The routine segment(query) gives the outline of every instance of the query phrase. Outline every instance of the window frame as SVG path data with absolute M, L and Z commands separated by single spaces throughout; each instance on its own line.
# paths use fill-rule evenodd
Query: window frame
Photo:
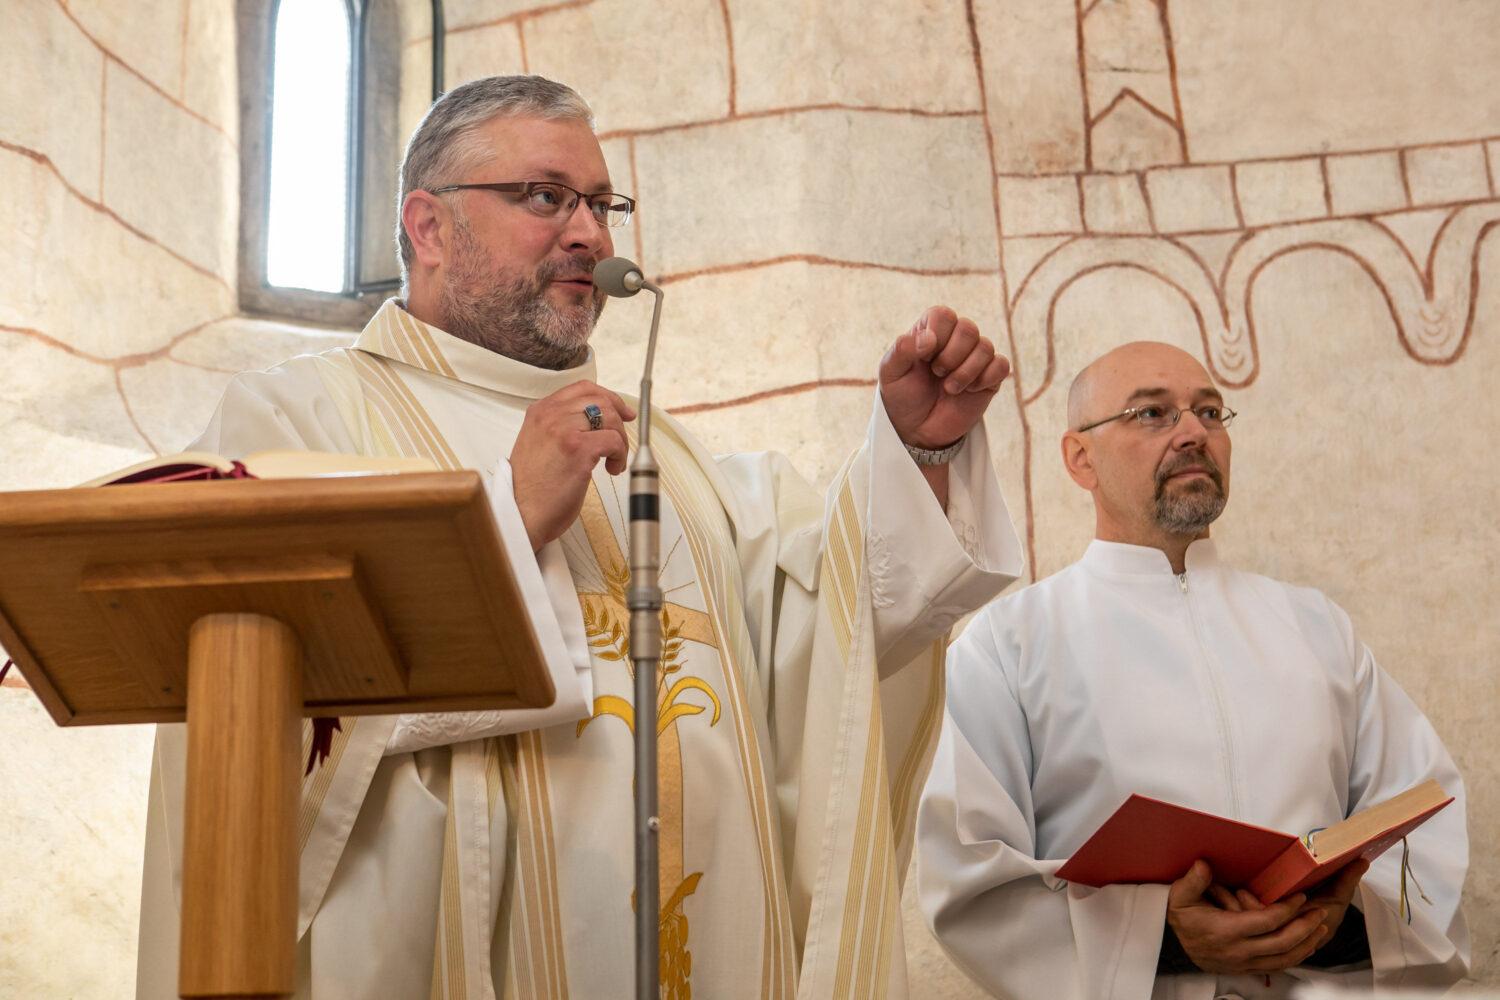
M 274 86 L 275 28 L 282 0 L 237 0 L 238 72 L 240 91 L 240 220 L 237 276 L 239 305 L 242 312 L 284 319 L 345 326 L 363 326 L 389 295 L 399 289 L 399 278 L 360 283 L 362 237 L 370 222 L 361 210 L 366 116 L 364 70 L 368 0 L 343 0 L 348 15 L 350 54 L 347 145 L 346 158 L 345 285 L 343 291 L 329 292 L 269 285 L 266 276 Z M 430 0 L 432 24 L 432 100 L 442 95 L 444 76 L 444 21 L 442 0 Z

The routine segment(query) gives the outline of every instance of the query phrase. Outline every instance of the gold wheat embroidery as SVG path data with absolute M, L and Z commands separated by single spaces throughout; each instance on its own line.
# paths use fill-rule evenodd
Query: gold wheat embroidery
M 680 659 L 684 641 L 681 637 L 682 623 L 673 618 L 669 607 L 662 612 L 663 650 L 657 677 L 658 716 L 657 731 L 660 736 L 682 717 L 701 714 L 710 706 L 713 711 L 709 725 L 716 725 L 721 715 L 721 703 L 709 684 L 701 678 L 694 676 L 679 677 L 667 688 L 666 681 L 683 668 Z M 620 620 L 623 615 L 623 603 L 616 605 L 598 599 L 603 595 L 580 594 L 586 635 L 594 655 L 603 660 L 624 662 L 629 676 L 634 681 L 634 666 L 629 657 L 629 639 Z M 630 701 L 615 695 L 602 695 L 595 698 L 593 714 L 576 725 L 579 737 L 593 719 L 607 715 L 619 718 L 634 732 L 634 709 Z M 707 706 L 679 700 L 688 690 L 698 690 L 705 694 L 709 702 Z M 617 607 L 622 612 L 619 617 L 614 613 Z
M 704 612 L 669 602 L 662 608 L 662 654 L 656 676 L 659 786 L 660 842 L 660 949 L 662 997 L 672 1000 L 691 1000 L 692 957 L 689 948 L 689 928 L 682 904 L 696 890 L 705 873 L 684 873 L 684 797 L 681 738 L 677 728 L 682 719 L 712 711 L 707 724 L 714 727 L 721 717 L 721 701 L 705 679 L 683 673 L 685 644 L 689 636 L 712 647 L 712 628 Z M 630 658 L 626 594 L 630 581 L 629 567 L 597 493 L 591 489 L 581 518 L 604 580 L 604 591 L 578 593 L 586 637 L 592 654 L 601 661 L 622 663 L 633 685 L 634 665 Z M 608 716 L 620 719 L 633 734 L 635 728 L 634 707 L 629 700 L 612 694 L 595 697 L 592 716 L 579 722 L 575 733 L 580 738 L 593 720 Z M 688 698 L 692 691 L 700 692 L 707 701 L 704 705 Z

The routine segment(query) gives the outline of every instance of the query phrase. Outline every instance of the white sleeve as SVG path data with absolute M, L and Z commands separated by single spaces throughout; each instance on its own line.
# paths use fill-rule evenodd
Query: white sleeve
M 918 902 L 941 947 L 977 982 L 1001 997 L 1052 997 L 1061 1000 L 1135 1000 L 1151 996 L 1164 925 L 1167 885 L 1125 885 L 1096 889 L 1072 885 L 1054 877 L 1063 860 L 1037 860 L 1034 810 L 1030 786 L 1031 754 L 1024 712 L 1002 669 L 987 612 L 981 613 L 949 650 L 947 710 L 933 766 L 917 815 Z
M 949 466 L 949 500 L 946 514 L 892 426 L 877 391 L 869 432 L 870 520 L 867 539 L 876 642 L 881 663 L 904 663 L 950 630 L 956 621 L 995 596 L 1022 573 L 1025 564 L 1019 540 L 993 471 L 984 423 L 976 424 Z
M 592 675 L 580 609 L 560 543 L 555 540 L 534 556 L 514 498 L 509 462 L 502 458 L 490 474 L 481 470 L 492 511 L 542 649 L 557 695 L 554 705 L 544 709 L 400 715 L 385 752 L 393 754 L 584 719 L 592 710 Z M 205 431 L 190 447 L 237 458 L 254 451 L 281 448 L 359 454 L 359 449 L 322 391 L 317 378 L 304 369 L 290 365 L 267 372 L 242 373 L 231 380 L 219 407 Z
M 557 695 L 554 705 L 545 708 L 496 711 L 405 714 L 399 717 L 385 751 L 387 755 L 573 722 L 587 717 L 592 710 L 593 688 L 589 653 L 576 591 L 559 541 L 550 542 L 535 556 L 515 501 L 509 462 L 501 458 L 494 473 L 486 478 L 486 490 L 505 548 L 542 649 Z
M 1361 883 L 1355 901 L 1364 914 L 1377 986 L 1446 986 L 1465 976 L 1470 960 L 1470 936 L 1459 904 L 1469 860 L 1466 824 L 1466 793 L 1461 775 L 1428 719 L 1390 676 L 1379 667 L 1370 650 L 1355 638 L 1346 615 L 1334 605 L 1333 613 L 1344 634 L 1355 669 L 1358 720 L 1349 781 L 1351 814 L 1390 798 L 1425 780 L 1436 779 L 1456 800 L 1406 838 L 1410 849 L 1410 872 L 1406 878 L 1407 912 L 1402 915 L 1402 850 L 1397 846 L 1375 861 Z

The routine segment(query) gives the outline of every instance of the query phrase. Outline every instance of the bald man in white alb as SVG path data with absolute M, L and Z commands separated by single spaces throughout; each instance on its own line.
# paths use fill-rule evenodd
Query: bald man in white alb
M 1234 569 L 1218 557 L 1208 531 L 1229 498 L 1232 410 L 1196 359 L 1163 343 L 1130 343 L 1105 355 L 1082 371 L 1072 386 L 1062 456 L 1070 477 L 1094 498 L 1096 537 L 1079 563 L 983 609 L 949 651 L 945 727 L 917 820 L 921 907 L 948 954 L 997 996 L 1137 1000 L 1286 997 L 1299 981 L 1330 980 L 1346 986 L 1451 984 L 1467 970 L 1470 942 L 1458 904 L 1468 862 L 1463 783 L 1430 723 L 1359 641 L 1348 616 L 1321 593 Z M 1054 872 L 1133 792 L 1276 829 L 1310 832 L 1431 778 L 1437 779 L 1458 801 L 1410 836 L 1412 868 L 1424 892 L 1408 879 L 1410 907 L 1402 904 L 1401 850 L 1350 866 L 1329 883 L 1268 907 L 1216 884 L 1201 860 L 1172 885 L 1120 885 L 1095 890 L 1059 881 Z

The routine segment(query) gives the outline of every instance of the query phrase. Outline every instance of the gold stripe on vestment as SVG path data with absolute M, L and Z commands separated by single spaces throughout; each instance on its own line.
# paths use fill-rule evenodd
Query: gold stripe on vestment
M 855 831 L 851 853 L 851 865 L 848 874 L 841 927 L 838 963 L 836 969 L 835 994 L 841 997 L 851 997 L 851 980 L 854 969 L 855 949 L 863 926 L 870 880 L 872 834 L 875 826 L 876 802 L 879 791 L 880 761 L 884 757 L 880 744 L 880 731 L 871 718 L 864 753 L 864 764 Z M 872 710 L 878 711 L 872 701 Z
M 515 735 L 508 735 L 493 739 L 501 753 L 501 776 L 505 802 L 509 815 L 507 827 L 507 862 L 496 929 L 506 931 L 505 943 L 507 959 L 506 988 L 508 996 L 530 998 L 542 995 L 536 986 L 529 947 L 525 947 L 528 901 L 517 893 L 522 870 L 530 865 L 529 834 L 522 836 L 529 828 L 522 815 L 525 809 L 524 799 L 520 791 Z
M 372 427 L 378 422 L 387 438 L 381 445 L 400 455 L 422 457 L 437 461 L 433 451 L 421 441 L 415 427 L 393 398 L 393 394 L 383 379 L 377 376 L 378 366 L 374 356 L 357 351 L 349 351 L 351 362 L 361 385 L 366 419 Z
M 861 786 L 842 919 L 834 988 L 836 996 L 868 997 L 885 988 L 885 975 L 879 972 L 887 943 L 887 915 L 894 911 L 889 898 L 892 891 L 890 807 L 888 777 L 878 690 L 870 690 Z M 833 599 L 824 604 L 828 612 L 848 608 L 852 614 L 835 631 L 836 638 L 853 637 L 859 624 L 859 593 L 856 587 L 863 575 L 863 538 L 851 486 L 847 481 L 839 492 L 825 545 L 832 571 L 824 586 L 831 585 Z M 851 685 L 875 681 L 855 674 L 847 678 Z M 851 686 L 848 694 L 857 699 L 861 691 Z M 854 650 L 854 656 L 868 655 L 865 650 Z
M 896 861 L 887 849 L 883 856 L 889 876 L 883 880 L 883 904 L 880 916 L 880 938 L 877 975 L 875 982 L 875 996 L 882 999 L 888 994 L 890 983 L 890 966 L 900 934 L 901 918 L 899 905 L 901 885 L 900 868 L 890 868 Z M 904 966 L 904 949 L 902 959 Z
M 932 643 L 928 687 L 928 697 L 922 709 L 917 726 L 898 770 L 892 792 L 893 828 L 900 836 L 896 851 L 898 872 L 904 869 L 910 843 L 908 817 L 920 793 L 919 777 L 924 776 L 937 741 L 945 694 L 945 665 L 947 638 L 941 638 Z
M 521 817 L 529 843 L 529 885 L 521 886 L 525 896 L 526 935 L 531 952 L 532 974 L 540 979 L 536 996 L 564 1000 L 567 995 L 567 971 L 562 950 L 562 924 L 556 889 L 556 864 L 552 843 L 552 820 L 547 792 L 546 763 L 541 745 L 541 733 L 533 731 L 516 734 L 517 773 L 520 777 L 520 791 L 525 802 Z
M 340 718 L 340 730 L 334 732 L 328 758 L 314 768 L 313 773 L 303 779 L 302 802 L 299 810 L 298 827 L 299 856 L 305 850 L 346 749 L 358 722 L 358 717 Z M 305 719 L 306 739 L 310 751 L 312 722 Z
M 444 848 L 441 866 L 441 904 L 434 962 L 434 977 L 443 976 L 446 988 L 444 994 L 446 1000 L 467 1000 L 459 864 L 456 829 L 455 791 L 459 776 L 459 768 L 450 764 L 448 807 L 445 825 Z
M 888 909 L 888 898 L 891 888 L 890 867 L 890 828 L 888 811 L 881 800 L 886 791 L 886 769 L 884 749 L 877 739 L 874 749 L 877 756 L 875 783 L 876 804 L 873 815 L 874 837 L 865 886 L 866 901 L 861 913 L 858 931 L 861 940 L 856 972 L 854 997 L 873 997 L 878 980 L 874 979 L 880 956 L 879 949 L 885 930 L 884 917 Z M 878 728 L 872 724 L 872 731 Z
M 360 369 L 368 378 L 367 387 L 376 389 L 377 398 L 382 398 L 391 404 L 401 424 L 413 434 L 413 447 L 421 457 L 429 458 L 444 469 L 459 469 L 462 464 L 445 440 L 434 422 L 411 391 L 390 368 L 390 361 L 379 356 L 352 350 L 351 355 L 357 358 L 364 357 L 370 361 Z
M 512 889 L 523 901 L 524 920 L 511 933 L 521 935 L 520 959 L 525 961 L 528 972 L 541 978 L 525 995 L 565 1000 L 568 996 L 552 837 L 549 796 L 539 734 L 527 732 L 513 743 L 518 761 L 518 791 L 525 804 L 519 811 L 517 847 L 526 858 L 515 858 L 521 874 L 527 878 Z M 365 352 L 350 351 L 368 398 L 378 403 L 409 435 L 409 453 L 428 458 L 444 468 L 458 468 L 460 463 L 429 414 L 383 357 Z
M 449 378 L 456 378 L 454 370 L 443 356 L 438 346 L 429 332 L 403 309 L 395 311 L 395 317 L 410 349 L 413 366 L 437 373 Z
M 743 609 L 737 588 L 738 576 L 729 574 L 718 552 L 733 551 L 732 540 L 722 539 L 716 544 L 704 535 L 705 526 L 724 523 L 723 509 L 705 478 L 693 476 L 694 458 L 675 436 L 675 429 L 664 421 L 657 424 L 658 435 L 653 443 L 661 460 L 661 485 L 678 512 L 710 614 L 733 718 L 743 787 L 747 792 L 760 859 L 763 889 L 762 998 L 791 998 L 796 994 L 795 971 L 789 922 L 790 908 L 776 828 L 772 826 L 777 812 L 767 791 L 766 758 L 761 749 L 741 680 L 741 664 L 755 662 L 743 648 Z
M 484 741 L 484 764 L 487 798 L 487 815 L 492 820 L 497 806 L 503 802 L 499 738 L 491 738 Z
M 556 873 L 556 864 L 549 790 L 541 731 L 532 730 L 521 734 L 518 743 L 523 771 L 526 775 L 526 793 L 530 798 L 534 815 L 535 856 L 538 873 L 535 891 L 540 900 L 540 912 L 542 931 L 541 942 L 546 971 L 550 978 L 545 995 L 563 1000 L 568 996 L 568 991 Z
M 859 523 L 853 509 L 852 490 L 846 480 L 837 497 L 824 542 L 825 570 L 822 586 L 828 590 L 831 600 L 828 605 L 835 636 L 838 641 L 842 660 L 847 664 L 853 639 L 858 598 L 857 586 L 862 570 L 863 545 Z
M 404 453 L 427 458 L 444 468 L 458 468 L 459 462 L 422 406 L 411 392 L 389 368 L 389 362 L 380 356 L 358 351 L 350 351 L 367 401 L 398 425 L 406 434 Z M 460 895 L 455 812 L 453 793 L 458 769 L 450 752 L 450 790 L 442 863 L 439 933 L 436 937 L 433 974 L 435 989 L 440 978 L 444 987 L 440 994 L 448 1000 L 467 1000 L 467 988 L 464 967 L 463 918 Z M 386 347 L 393 339 L 388 325 L 382 332 Z

